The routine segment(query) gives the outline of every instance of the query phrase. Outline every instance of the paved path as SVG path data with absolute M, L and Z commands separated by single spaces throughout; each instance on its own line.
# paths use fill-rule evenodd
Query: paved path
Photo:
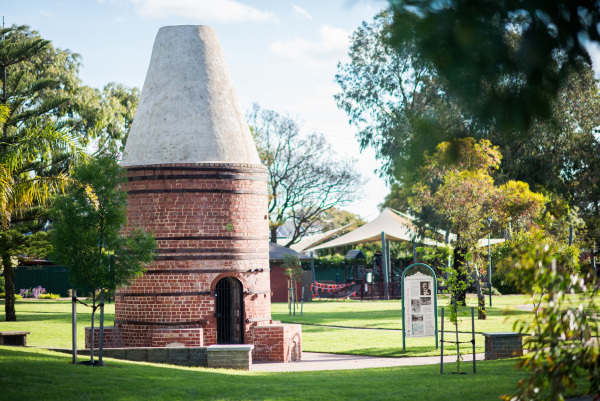
M 409 357 L 393 358 L 346 355 L 319 353 L 303 352 L 301 361 L 286 363 L 263 363 L 257 362 L 252 364 L 251 371 L 278 372 L 313 371 L 378 368 L 405 366 L 430 365 L 440 364 L 440 356 L 422 357 Z M 444 357 L 444 363 L 452 363 L 456 361 L 456 355 L 448 355 Z M 472 354 L 463 355 L 464 363 L 472 361 Z M 476 360 L 484 360 L 484 353 L 476 354 Z

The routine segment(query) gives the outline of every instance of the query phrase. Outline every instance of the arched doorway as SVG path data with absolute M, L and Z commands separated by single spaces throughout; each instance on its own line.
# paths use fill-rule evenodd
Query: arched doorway
M 215 287 L 216 307 L 216 313 L 214 314 L 217 324 L 217 344 L 243 344 L 244 340 L 244 316 L 243 293 L 243 285 L 239 280 L 233 277 L 225 277 L 217 282 Z

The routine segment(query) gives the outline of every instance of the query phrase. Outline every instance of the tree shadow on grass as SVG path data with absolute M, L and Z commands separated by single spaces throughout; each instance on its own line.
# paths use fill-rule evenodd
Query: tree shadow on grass
M 479 375 L 468 375 L 460 377 L 456 375 L 441 376 L 437 365 L 342 371 L 278 373 L 213 370 L 197 368 L 184 368 L 165 365 L 136 363 L 107 359 L 107 366 L 102 368 L 69 364 L 70 356 L 45 351 L 10 349 L 3 346 L 0 350 L 0 383 L 5 384 L 0 399 L 27 399 L 37 397 L 42 394 L 45 401 L 72 399 L 104 400 L 109 399 L 226 399 L 241 400 L 252 399 L 311 400 L 334 399 L 456 399 L 471 400 L 494 399 L 512 389 L 521 376 L 512 369 L 514 361 L 496 361 L 478 366 Z

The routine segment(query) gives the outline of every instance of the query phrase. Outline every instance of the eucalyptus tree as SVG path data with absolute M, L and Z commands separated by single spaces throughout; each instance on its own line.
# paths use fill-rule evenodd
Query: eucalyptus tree
M 289 247 L 317 226 L 325 213 L 336 207 L 342 207 L 360 197 L 364 179 L 354 166 L 355 161 L 337 156 L 331 145 L 327 142 L 322 134 L 312 133 L 306 135 L 302 133 L 300 125 L 294 120 L 270 110 L 261 109 L 255 104 L 248 118 L 262 162 L 267 166 L 269 174 L 269 198 L 268 211 L 271 242 L 277 242 L 277 229 L 287 222 L 291 223 L 293 231 L 285 246 Z
M 393 22 L 390 26 L 392 44 L 401 52 L 405 41 L 411 40 L 424 59 L 432 64 L 446 82 L 448 90 L 458 97 L 470 113 L 496 125 L 503 130 L 526 131 L 535 119 L 547 120 L 552 114 L 552 100 L 557 98 L 561 87 L 573 71 L 583 71 L 592 64 L 587 48 L 590 43 L 600 43 L 600 35 L 596 27 L 600 20 L 600 8 L 596 2 L 585 0 L 532 1 L 510 0 L 487 0 L 483 1 L 461 0 L 440 1 L 436 0 L 389 0 L 393 11 Z M 517 31 L 519 35 L 518 43 L 512 40 L 511 35 Z

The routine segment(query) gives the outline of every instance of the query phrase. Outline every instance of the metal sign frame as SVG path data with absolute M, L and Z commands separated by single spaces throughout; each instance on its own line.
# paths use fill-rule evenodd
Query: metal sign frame
M 434 309 L 434 316 L 435 326 L 434 330 L 435 334 L 435 345 L 437 350 L 439 346 L 438 339 L 438 322 L 437 299 L 437 277 L 433 269 L 429 266 L 425 264 L 421 263 L 413 263 L 407 267 L 404 271 L 402 275 L 402 279 L 401 283 L 402 287 L 402 333 L 403 351 L 407 350 L 406 349 L 406 328 L 405 324 L 406 317 L 405 302 L 405 277 L 409 271 L 416 267 L 423 266 L 427 268 L 430 272 L 433 278 L 433 287 Z

